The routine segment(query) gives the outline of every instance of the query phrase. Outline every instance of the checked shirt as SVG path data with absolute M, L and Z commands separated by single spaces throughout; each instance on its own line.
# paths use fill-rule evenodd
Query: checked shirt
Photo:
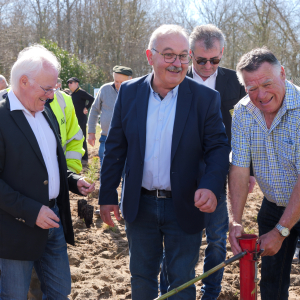
M 241 167 L 249 167 L 252 159 L 254 174 L 256 179 L 265 197 L 271 202 L 275 203 L 279 206 L 287 206 L 294 187 L 300 173 L 300 88 L 285 80 L 286 93 L 282 105 L 274 119 L 270 129 L 267 128 L 263 114 L 251 101 L 248 95 L 243 98 L 235 107 L 232 122 L 232 164 Z

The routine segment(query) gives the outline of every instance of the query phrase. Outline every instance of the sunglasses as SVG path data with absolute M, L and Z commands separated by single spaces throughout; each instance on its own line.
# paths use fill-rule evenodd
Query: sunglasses
M 73 82 L 74 81 L 69 81 L 68 84 L 72 84 Z
M 195 59 L 197 63 L 197 64 L 201 65 L 205 65 L 209 60 L 210 64 L 214 64 L 215 65 L 220 63 L 221 59 L 222 58 L 212 58 L 208 59 L 204 58 L 199 58 Z

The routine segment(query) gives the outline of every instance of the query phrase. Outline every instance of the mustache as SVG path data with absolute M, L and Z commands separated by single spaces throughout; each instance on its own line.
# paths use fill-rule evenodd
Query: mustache
M 182 71 L 182 69 L 183 68 L 174 66 L 170 66 L 165 69 L 169 70 L 167 71 L 178 72 Z

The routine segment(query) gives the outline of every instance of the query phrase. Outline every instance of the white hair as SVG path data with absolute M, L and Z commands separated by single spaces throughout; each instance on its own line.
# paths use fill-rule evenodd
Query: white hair
M 34 78 L 42 69 L 47 68 L 54 70 L 59 74 L 61 67 L 60 63 L 54 54 L 41 45 L 37 44 L 26 48 L 21 51 L 18 56 L 17 60 L 14 64 L 11 70 L 11 75 L 10 79 L 12 90 L 18 90 L 19 86 L 19 81 L 22 76 L 25 75 L 30 79 Z
M 186 30 L 182 27 L 178 25 L 170 24 L 164 24 L 157 28 L 152 34 L 149 41 L 148 48 L 149 49 L 155 48 L 156 46 L 157 39 L 162 36 L 172 34 L 180 34 L 184 36 L 187 40 L 188 42 L 188 34 Z

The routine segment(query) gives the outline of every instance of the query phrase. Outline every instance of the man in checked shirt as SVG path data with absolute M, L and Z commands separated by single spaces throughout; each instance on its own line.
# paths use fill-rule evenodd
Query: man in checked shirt
M 259 242 L 262 250 L 263 249 L 260 287 L 262 300 L 287 300 L 290 281 L 291 265 L 298 235 L 300 235 L 300 138 L 300 88 L 286 80 L 285 71 L 272 52 L 265 47 L 253 50 L 242 56 L 237 66 L 237 73 L 240 81 L 248 93 L 235 107 L 232 124 L 232 164 L 229 175 L 229 207 L 230 219 L 229 240 L 234 254 L 241 252 L 237 239 L 243 233 L 242 216 L 248 193 L 249 171 L 250 161 L 252 160 L 255 177 L 264 195 L 263 201 L 258 215 L 259 235 Z

